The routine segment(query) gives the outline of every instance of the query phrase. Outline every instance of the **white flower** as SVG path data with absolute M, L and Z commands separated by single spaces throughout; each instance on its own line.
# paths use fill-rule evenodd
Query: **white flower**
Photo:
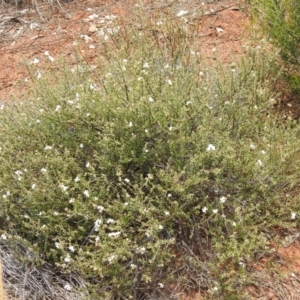
M 146 62 L 143 64 L 143 68 L 149 68 L 149 64 Z
M 81 148 L 85 147 L 84 146 L 82 143 L 78 146 Z
M 58 216 L 58 212 L 54 211 L 53 214 L 54 216 Z
M 221 204 L 222 203 L 225 203 L 227 199 L 226 197 L 222 196 L 220 199 Z
M 172 128 L 174 127 L 170 126 L 168 127 L 169 131 L 172 131 L 174 129 Z
M 115 220 L 114 220 L 110 218 L 109 218 L 106 223 L 109 224 L 114 224 L 115 222 Z
M 108 233 L 108 237 L 114 238 L 119 237 L 119 236 L 121 233 L 119 230 L 118 232 L 114 232 Z
M 162 283 L 158 283 L 159 288 L 164 288 L 164 284 Z
M 127 183 L 131 182 L 130 181 L 130 179 L 126 178 L 123 180 Z
M 37 118 L 36 123 L 40 123 L 40 120 L 38 119 Z
M 151 97 L 149 97 L 148 101 L 149 99 L 149 102 L 154 102 L 154 99 Z
M 91 166 L 89 162 L 86 163 L 86 168 L 89 168 Z
M 29 63 L 32 64 L 38 64 L 39 63 L 39 59 L 35 58 Z
M 88 198 L 90 195 L 88 190 L 86 190 L 83 192 L 84 196 Z
M 74 246 L 71 245 L 67 248 L 72 252 L 76 251 L 75 250 Z
M 204 74 L 204 72 L 200 71 L 199 74 L 201 76 L 205 75 Z
M 107 259 L 110 264 L 115 258 L 115 255 L 112 255 Z
M 130 264 L 130 266 L 133 270 L 134 269 L 137 267 L 135 264 Z
M 157 227 L 161 230 L 164 228 L 162 227 L 164 226 L 160 225 Z
M 58 104 L 55 109 L 55 112 L 58 112 L 61 108 L 60 104 L 59 106 Z
M 65 286 L 64 284 L 64 289 L 68 291 L 71 291 L 72 288 L 71 288 L 70 284 L 66 284 Z
M 235 226 L 237 225 L 235 221 L 232 221 L 232 226 L 236 227 Z
M 206 206 L 202 208 L 202 212 L 205 214 L 207 211 L 208 210 Z
M 265 152 L 267 151 L 263 150 L 260 152 L 264 155 L 267 153 Z
M 59 242 L 55 242 L 55 246 L 58 250 L 59 248 L 60 250 L 61 246 Z
M 52 148 L 52 147 L 48 145 L 46 145 L 44 149 L 45 151 L 53 149 Z
M 62 184 L 60 184 L 60 187 L 64 193 L 65 192 L 68 190 L 68 186 L 66 186 Z
M 70 204 L 74 202 L 76 200 L 73 198 L 72 197 L 69 201 Z
M 164 212 L 165 216 L 169 216 L 171 214 L 167 211 Z
M 188 101 L 185 103 L 186 105 L 187 106 L 191 104 L 191 101 Z
M 46 173 L 47 171 L 47 169 L 45 168 L 43 168 L 40 170 L 42 173 Z
M 46 57 L 47 56 L 50 61 L 53 62 L 54 60 L 54 58 L 50 55 L 49 51 L 45 51 L 44 53 Z
M 80 181 L 80 179 L 78 175 L 77 175 L 75 179 L 74 178 L 74 182 L 76 182 Z
M 188 11 L 182 10 L 181 10 L 177 13 L 177 17 L 180 17 L 188 13 Z
M 14 172 L 17 176 L 19 176 L 23 174 L 24 173 L 20 170 L 18 170 Z
M 257 165 L 262 166 L 263 166 L 263 164 L 261 160 L 258 160 L 257 163 Z
M 37 70 L 35 74 L 37 79 L 40 79 L 42 76 L 39 70 Z
M 249 148 L 250 146 L 250 150 L 251 148 L 252 150 L 256 149 L 256 146 L 254 144 L 250 144 Z
M 296 213 L 294 212 L 291 213 L 291 218 L 292 220 L 296 219 Z
M 128 124 L 129 127 L 132 127 L 133 125 L 132 121 L 131 123 L 130 121 Z
M 217 214 L 218 213 L 218 209 L 214 209 L 212 210 L 214 214 Z
M 99 231 L 99 229 L 102 223 L 103 223 L 101 219 L 97 219 L 94 223 L 94 229 L 95 231 Z
M 1 239 L 3 240 L 7 240 L 7 236 L 5 234 L 1 234 Z
M 138 252 L 141 254 L 145 254 L 146 248 L 144 247 L 142 247 L 138 249 Z
M 167 194 L 168 198 L 171 198 L 173 196 L 171 195 L 173 194 L 169 193 Z
M 99 205 L 101 206 L 97 206 L 97 208 L 101 214 L 104 210 L 105 210 L 103 206 Z
M 64 259 L 65 262 L 68 263 L 72 260 L 71 259 L 69 255 L 67 255 Z
M 169 78 L 167 81 L 168 85 L 172 86 L 172 82 Z
M 206 151 L 209 151 L 207 152 L 211 151 L 215 151 L 216 149 L 216 148 L 213 144 L 209 144 L 206 149 Z
M 97 89 L 97 85 L 92 83 L 91 85 L 90 83 L 90 89 L 94 91 Z

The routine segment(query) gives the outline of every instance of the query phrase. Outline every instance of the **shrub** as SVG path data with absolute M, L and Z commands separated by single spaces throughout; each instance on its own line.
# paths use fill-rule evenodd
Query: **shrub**
M 280 50 L 281 57 L 286 64 L 285 66 L 287 79 L 291 83 L 291 87 L 296 91 L 300 92 L 299 83 L 300 51 L 300 34 L 299 30 L 300 22 L 300 5 L 299 1 L 291 0 L 267 0 L 257 1 L 251 1 L 255 18 L 261 26 L 261 27 L 271 40 Z
M 295 163 L 299 141 L 290 137 L 299 135 L 299 126 L 287 131 L 268 113 L 271 99 L 275 96 L 270 88 L 273 81 L 266 78 L 275 71 L 272 59 L 265 56 L 264 51 L 254 52 L 239 64 L 210 70 L 201 62 L 190 41 L 191 31 L 182 19 L 165 24 L 165 36 L 172 36 L 173 42 L 156 43 L 156 35 L 152 36 L 146 29 L 139 34 L 139 28 L 116 33 L 99 43 L 100 58 L 96 69 L 91 70 L 81 63 L 72 73 L 66 66 L 63 72 L 42 77 L 37 83 L 36 97 L 28 102 L 5 106 L 1 113 L 0 192 L 2 196 L 0 221 L 2 234 L 10 240 L 25 241 L 37 256 L 34 264 L 52 263 L 65 272 L 80 272 L 90 286 L 91 298 L 106 299 L 157 299 L 167 293 L 193 288 L 207 291 L 214 297 L 235 297 L 247 281 L 248 272 L 245 266 L 258 252 L 264 251 L 269 238 L 268 234 L 274 226 L 292 227 L 291 212 L 298 213 L 299 209 L 293 197 L 282 202 L 283 193 L 297 186 L 299 164 Z

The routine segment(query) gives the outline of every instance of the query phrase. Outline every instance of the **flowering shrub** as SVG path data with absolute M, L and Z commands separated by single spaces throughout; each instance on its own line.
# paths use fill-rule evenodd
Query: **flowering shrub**
M 298 166 L 292 161 L 299 142 L 289 137 L 300 133 L 297 126 L 287 132 L 268 112 L 272 97 L 276 97 L 270 89 L 272 82 L 265 82 L 266 75 L 274 71 L 271 59 L 266 59 L 263 51 L 250 55 L 248 59 L 237 65 L 211 70 L 202 63 L 197 54 L 184 51 L 182 44 L 189 32 L 180 31 L 180 23 L 168 27 L 177 43 L 153 46 L 155 37 L 128 32 L 124 39 L 117 33 L 101 42 L 103 58 L 93 71 L 82 65 L 73 71 L 66 70 L 55 79 L 42 76 L 37 83 L 36 98 L 26 102 L 4 107 L 1 111 L 0 192 L 2 196 L 0 222 L 2 239 L 25 240 L 38 257 L 36 264 L 46 261 L 55 265 L 65 272 L 80 272 L 89 284 L 91 296 L 97 299 L 155 299 L 174 290 L 181 291 L 193 284 L 194 288 L 207 290 L 213 297 L 223 294 L 228 298 L 246 283 L 246 263 L 267 245 L 268 239 L 265 234 L 275 225 L 288 226 L 296 222 L 299 209 L 292 197 L 283 204 L 281 192 L 292 189 L 297 183 Z M 121 42 L 131 44 L 130 51 L 120 47 Z

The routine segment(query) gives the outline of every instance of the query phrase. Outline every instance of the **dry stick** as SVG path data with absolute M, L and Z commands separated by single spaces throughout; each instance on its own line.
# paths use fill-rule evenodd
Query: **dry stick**
M 3 280 L 2 275 L 3 274 L 2 269 L 2 263 L 0 259 L 0 300 L 7 300 L 7 298 L 4 288 Z
M 41 14 L 39 9 L 38 4 L 36 0 L 32 0 L 34 1 L 31 3 L 33 3 L 35 8 L 37 12 L 40 17 L 40 18 L 45 24 L 45 20 Z

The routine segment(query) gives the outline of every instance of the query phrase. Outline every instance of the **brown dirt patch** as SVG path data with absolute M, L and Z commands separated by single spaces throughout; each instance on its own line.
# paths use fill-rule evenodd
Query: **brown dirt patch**
M 0 41 L 0 100 L 5 101 L 14 97 L 25 99 L 28 94 L 28 88 L 24 86 L 24 81 L 30 81 L 28 70 L 25 64 L 37 58 L 40 62 L 35 65 L 41 72 L 50 68 L 54 69 L 58 66 L 50 62 L 45 54 L 47 50 L 54 59 L 60 58 L 75 59 L 77 47 L 74 47 L 74 42 L 79 40 L 80 51 L 87 62 L 93 63 L 97 52 L 91 47 L 97 38 L 91 28 L 94 23 L 92 15 L 98 15 L 99 19 L 113 14 L 119 17 L 129 17 L 131 9 L 138 1 L 129 1 L 121 0 L 117 2 L 96 0 L 77 0 L 69 3 L 62 3 L 62 11 L 55 6 L 45 3 L 39 5 L 39 15 L 30 4 L 23 4 L 22 9 L 11 6 L 1 8 L 3 14 L 0 18 L 0 30 L 2 34 Z M 247 23 L 247 15 L 240 9 L 238 1 L 214 1 L 208 4 L 191 1 L 184 4 L 174 4 L 174 17 L 181 10 L 185 10 L 189 13 L 188 18 L 199 24 L 198 31 L 198 39 L 202 56 L 212 63 L 218 59 L 224 62 L 232 62 L 232 57 L 244 53 L 240 42 Z M 165 7 L 159 2 L 151 1 L 145 1 L 143 9 L 148 9 L 150 18 L 152 13 Z M 198 11 L 204 11 L 205 15 L 194 13 Z M 44 19 L 43 23 L 40 16 Z

